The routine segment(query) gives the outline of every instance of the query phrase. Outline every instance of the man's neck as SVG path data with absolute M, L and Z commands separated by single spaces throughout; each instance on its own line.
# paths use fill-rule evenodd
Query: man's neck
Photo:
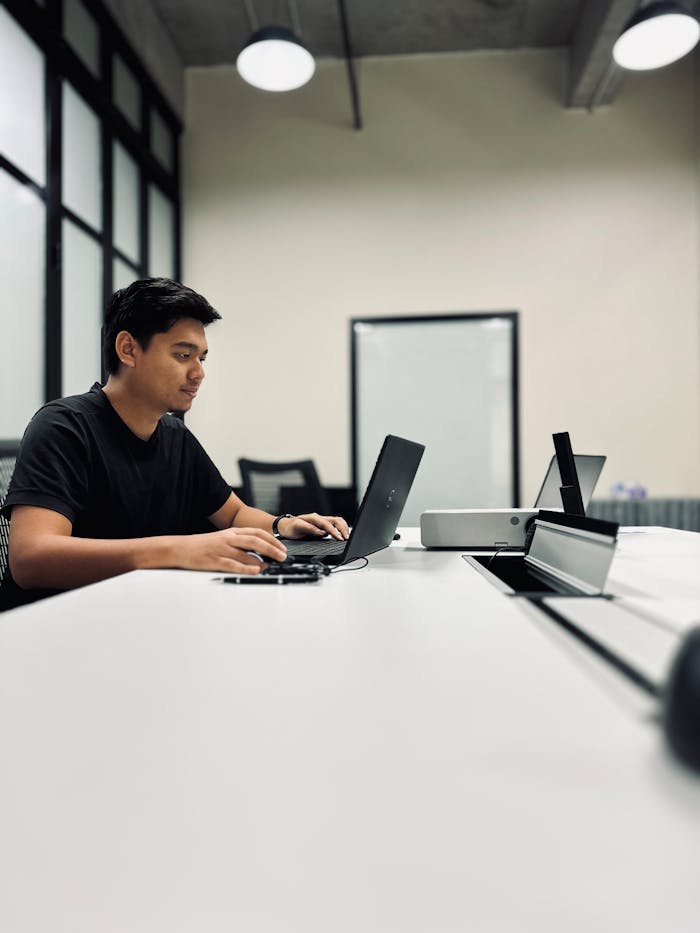
M 113 408 L 121 419 L 134 434 L 144 441 L 148 441 L 155 431 L 162 412 L 155 412 L 145 407 L 141 400 L 133 396 L 121 379 L 111 374 L 103 390 Z

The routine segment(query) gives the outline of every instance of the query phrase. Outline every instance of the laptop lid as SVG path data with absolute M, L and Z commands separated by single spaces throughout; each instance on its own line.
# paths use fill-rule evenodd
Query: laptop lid
M 607 457 L 603 455 L 590 455 L 574 454 L 574 460 L 579 481 L 584 508 L 587 508 Z M 563 505 L 560 492 L 561 480 L 556 456 L 552 456 L 551 460 L 541 488 L 537 497 L 534 507 L 538 509 L 561 510 Z
M 319 556 L 335 564 L 348 562 L 367 556 L 388 546 L 392 541 L 424 451 L 424 445 L 394 435 L 386 435 L 356 517 L 350 536 L 341 552 L 325 558 L 322 552 L 327 541 L 286 541 L 288 554 L 296 558 L 306 556 Z

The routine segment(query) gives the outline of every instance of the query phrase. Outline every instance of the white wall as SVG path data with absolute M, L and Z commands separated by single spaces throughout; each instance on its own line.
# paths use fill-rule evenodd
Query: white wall
M 208 380 L 188 421 L 231 482 L 239 480 L 235 462 L 240 455 L 268 459 L 314 456 L 326 484 L 350 482 L 348 319 L 352 316 L 513 309 L 521 311 L 521 437 L 523 501 L 532 501 L 551 453 L 551 432 L 569 429 L 577 451 L 609 454 L 599 495 L 616 479 L 638 479 L 655 495 L 700 494 L 700 372 L 698 191 L 693 60 L 651 75 L 630 77 L 614 105 L 591 114 L 562 107 L 566 62 L 562 51 L 366 59 L 358 64 L 365 129 L 352 131 L 344 64 L 323 62 L 310 86 L 289 95 L 268 95 L 243 85 L 231 68 L 187 70 L 184 160 L 184 280 L 207 296 L 225 317 L 209 330 Z

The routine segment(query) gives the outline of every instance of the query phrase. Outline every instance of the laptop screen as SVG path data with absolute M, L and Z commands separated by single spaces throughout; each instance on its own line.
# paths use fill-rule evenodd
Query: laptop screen
M 579 481 L 584 508 L 588 506 L 606 459 L 605 455 L 587 455 L 575 454 L 574 458 Z M 558 465 L 554 455 L 551 460 L 542 486 L 535 502 L 535 508 L 542 509 L 559 510 L 563 509 L 560 491 L 561 482 Z

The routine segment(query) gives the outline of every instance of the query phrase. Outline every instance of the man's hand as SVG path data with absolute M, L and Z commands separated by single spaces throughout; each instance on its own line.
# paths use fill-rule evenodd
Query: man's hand
M 348 523 L 340 516 L 322 516 L 315 512 L 287 518 L 280 518 L 277 529 L 282 538 L 297 539 L 308 536 L 319 538 L 329 535 L 333 538 L 341 541 L 347 539 L 349 532 Z M 254 532 L 256 528 L 270 528 L 274 518 L 271 514 L 256 508 L 246 505 L 232 492 L 229 498 L 217 512 L 209 516 L 209 520 L 218 528 L 225 529 L 229 527 L 239 531 Z
M 342 517 L 334 516 L 322 516 L 315 512 L 294 517 L 281 519 L 278 526 L 278 530 L 283 538 L 296 539 L 308 536 L 321 537 L 328 535 L 338 540 L 345 540 L 349 535 L 349 527 L 347 523 Z
M 227 572 L 252 575 L 258 573 L 267 565 L 254 555 L 258 554 L 264 559 L 283 561 L 287 555 L 285 546 L 269 532 L 256 528 L 228 528 L 220 531 L 181 537 L 177 539 L 181 553 L 175 566 L 187 569 Z

